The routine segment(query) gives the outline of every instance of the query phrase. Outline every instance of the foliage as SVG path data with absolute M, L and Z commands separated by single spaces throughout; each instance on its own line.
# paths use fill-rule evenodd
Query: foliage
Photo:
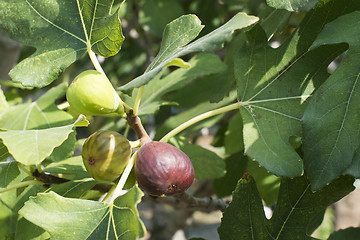
M 98 182 L 87 173 L 79 153 L 86 138 L 99 129 L 117 131 L 129 139 L 134 150 L 139 145 L 135 133 L 142 138 L 125 117 L 133 114 L 138 115 L 152 139 L 170 143 L 187 154 L 193 163 L 196 181 L 187 193 L 194 196 L 193 207 L 211 196 L 223 204 L 223 198 L 231 196 L 232 200 L 225 211 L 218 230 L 220 239 L 312 239 L 311 234 L 320 224 L 326 208 L 352 191 L 354 178 L 360 178 L 359 135 L 360 131 L 359 76 L 359 38 L 360 2 L 356 0 L 241 0 L 212 1 L 208 0 L 144 0 L 112 1 L 98 0 L 50 1 L 0 0 L 0 28 L 14 40 L 22 44 L 19 60 L 9 73 L 11 80 L 1 79 L 0 102 L 0 226 L 0 239 L 136 239 L 145 236 L 147 231 L 137 209 L 138 204 L 149 199 L 137 185 L 132 169 L 134 154 L 119 179 L 110 184 Z M 85 116 L 76 112 L 67 102 L 65 95 L 71 81 L 80 73 L 93 68 L 108 78 L 119 96 L 124 112 L 120 115 Z M 331 234 L 329 240 L 356 237 L 359 229 L 351 228 Z M 210 132 L 213 140 L 210 146 L 199 146 L 202 132 Z M 272 217 L 267 220 L 263 209 L 264 205 L 275 207 Z M 210 183 L 210 191 L 202 192 L 202 183 Z M 4 44 L 3 37 L 4 33 L 0 31 L 0 46 Z M 166 197 L 163 203 L 172 203 Z M 192 214 L 194 210 L 189 208 L 186 212 Z M 334 63 L 337 69 L 329 68 Z

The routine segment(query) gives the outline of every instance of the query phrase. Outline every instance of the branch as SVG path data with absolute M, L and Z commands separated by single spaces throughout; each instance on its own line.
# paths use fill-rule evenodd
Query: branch
M 70 180 L 62 178 L 52 175 L 48 174 L 44 172 L 39 173 L 38 169 L 33 172 L 33 176 L 39 181 L 46 185 L 57 184 L 66 183 L 64 182 L 69 182 Z M 111 184 L 97 184 L 91 189 L 94 190 L 99 191 L 103 193 L 105 193 L 109 191 L 112 186 Z
M 192 196 L 185 192 L 183 193 L 178 194 L 171 196 L 173 197 L 157 197 L 149 195 L 145 195 L 143 198 L 147 200 L 154 201 L 158 203 L 164 203 L 172 206 L 176 208 L 197 209 L 215 210 L 219 210 L 223 212 L 225 211 L 228 204 L 221 199 L 212 199 L 214 198 L 208 197 L 200 198 Z

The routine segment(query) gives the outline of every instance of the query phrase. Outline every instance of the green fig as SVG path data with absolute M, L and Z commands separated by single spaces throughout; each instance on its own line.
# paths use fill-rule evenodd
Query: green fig
M 129 141 L 122 135 L 116 132 L 112 131 L 103 130 L 99 130 L 88 137 L 83 146 L 82 152 L 82 156 L 85 167 L 90 175 L 96 180 L 102 182 L 111 182 L 119 178 L 130 159 L 131 153 L 131 147 Z
M 121 100 L 119 96 L 108 79 L 105 75 L 95 70 L 87 70 L 78 75 L 73 81 L 68 88 L 66 94 L 67 101 L 69 102 L 71 108 L 80 113 L 84 114 L 88 116 L 99 115 L 111 115 L 115 113 L 122 115 L 124 114 L 124 108 Z

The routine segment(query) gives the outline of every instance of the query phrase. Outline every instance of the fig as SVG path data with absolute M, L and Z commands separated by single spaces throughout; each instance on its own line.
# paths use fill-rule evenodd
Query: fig
M 128 163 L 130 159 L 131 151 L 131 147 L 129 141 L 122 135 L 114 131 L 99 130 L 88 137 L 83 146 L 82 152 L 82 156 L 85 167 L 90 175 L 92 177 L 96 180 L 102 182 L 111 182 L 118 178 L 122 173 L 124 169 Z
M 135 174 L 139 187 L 149 194 L 155 196 L 167 196 L 183 192 L 190 187 L 194 179 L 194 169 L 191 161 L 185 153 L 173 146 L 167 143 L 161 142 L 151 141 L 141 146 L 137 153 L 135 161 Z
M 66 94 L 67 101 L 69 102 L 71 108 L 80 113 L 84 114 L 88 116 L 101 115 L 107 115 L 111 114 L 116 113 L 120 115 L 124 114 L 124 108 L 121 100 L 119 96 L 108 79 L 105 75 L 95 70 L 87 70 L 78 75 L 73 81 L 68 88 Z

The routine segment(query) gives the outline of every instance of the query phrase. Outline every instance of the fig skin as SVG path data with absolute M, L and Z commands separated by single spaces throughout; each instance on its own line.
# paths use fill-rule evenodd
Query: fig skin
M 152 141 L 143 145 L 137 152 L 135 163 L 135 174 L 139 187 L 149 194 L 155 196 L 167 196 L 183 192 L 190 187 L 194 179 L 194 169 L 191 161 L 185 153 L 173 146 L 167 143 Z
M 70 85 L 67 90 L 66 95 L 67 100 L 72 108 L 76 111 L 80 113 L 84 114 L 88 116 L 104 116 L 113 114 L 117 114 L 121 115 L 124 114 L 124 108 L 121 99 L 106 76 L 103 74 L 95 70 L 88 70 L 81 73 L 74 79 Z
M 101 130 L 94 133 L 88 137 L 83 146 L 82 152 L 82 156 L 85 167 L 90 175 L 92 177 L 96 180 L 102 182 L 111 182 L 119 178 L 130 159 L 131 151 L 131 147 L 129 141 L 123 136 L 117 132 Z

